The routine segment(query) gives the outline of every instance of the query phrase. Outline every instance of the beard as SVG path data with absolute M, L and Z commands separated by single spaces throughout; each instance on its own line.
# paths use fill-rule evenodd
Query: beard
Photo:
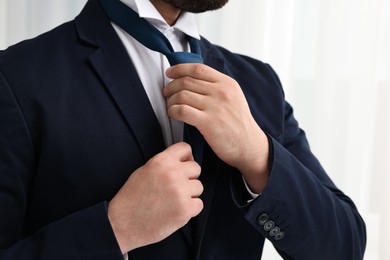
M 200 13 L 208 11 L 216 10 L 221 8 L 230 0 L 164 0 L 164 1 L 169 3 L 178 8 L 184 11 L 195 13 Z

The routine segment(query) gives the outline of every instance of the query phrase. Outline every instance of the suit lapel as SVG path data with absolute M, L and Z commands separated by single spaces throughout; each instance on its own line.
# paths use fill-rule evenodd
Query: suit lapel
M 83 11 L 76 19 L 76 25 L 81 39 L 97 47 L 95 51 L 91 53 L 89 60 L 92 66 L 104 84 L 105 87 L 112 98 L 137 141 L 140 149 L 146 161 L 157 153 L 162 151 L 165 147 L 160 126 L 144 89 L 136 71 L 123 45 L 110 24 L 110 23 L 97 1 L 89 1 Z
M 136 138 L 139 146 L 146 160 L 147 160 L 165 148 L 160 126 L 142 85 L 135 70 L 130 62 L 124 62 L 120 60 L 127 60 L 114 56 L 110 48 L 102 48 L 89 57 L 91 62 L 99 74 L 105 85 L 129 126 L 132 132 Z

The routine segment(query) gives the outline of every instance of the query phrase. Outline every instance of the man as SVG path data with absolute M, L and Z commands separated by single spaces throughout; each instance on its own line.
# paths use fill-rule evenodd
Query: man
M 204 64 L 189 63 L 170 66 L 163 54 L 150 50 L 109 17 L 110 5 L 117 1 L 90 0 L 76 19 L 36 38 L 11 47 L 0 54 L 0 231 L 0 259 L 150 259 L 260 259 L 264 240 L 269 239 L 285 259 L 362 259 L 365 246 L 365 226 L 352 201 L 334 185 L 310 151 L 303 131 L 299 129 L 289 104 L 285 102 L 283 92 L 277 76 L 269 66 L 253 59 L 228 52 L 199 37 L 191 13 L 217 9 L 223 6 L 228 0 L 151 0 L 121 0 L 126 6 L 143 17 L 167 37 L 176 51 L 188 51 L 188 38 L 199 39 Z M 197 140 L 191 132 L 195 127 L 201 135 Z

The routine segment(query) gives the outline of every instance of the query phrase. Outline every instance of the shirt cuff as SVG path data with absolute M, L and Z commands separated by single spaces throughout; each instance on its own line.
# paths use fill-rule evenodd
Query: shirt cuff
M 258 194 L 253 192 L 249 187 L 244 177 L 242 175 L 242 177 L 245 187 L 252 198 L 253 199 L 246 201 L 249 203 L 251 202 L 259 196 L 262 194 L 260 193 Z

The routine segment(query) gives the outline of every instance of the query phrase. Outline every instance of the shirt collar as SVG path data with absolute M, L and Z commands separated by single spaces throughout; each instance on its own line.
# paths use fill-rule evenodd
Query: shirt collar
M 151 0 L 119 0 L 121 1 L 138 13 L 140 17 L 145 19 L 154 26 L 158 29 L 163 32 L 171 28 L 171 26 L 167 24 L 165 20 L 150 1 Z M 200 36 L 197 28 L 196 23 L 195 17 L 193 13 L 185 12 L 183 11 L 176 22 L 172 27 L 173 28 L 182 32 L 187 35 L 200 40 Z

